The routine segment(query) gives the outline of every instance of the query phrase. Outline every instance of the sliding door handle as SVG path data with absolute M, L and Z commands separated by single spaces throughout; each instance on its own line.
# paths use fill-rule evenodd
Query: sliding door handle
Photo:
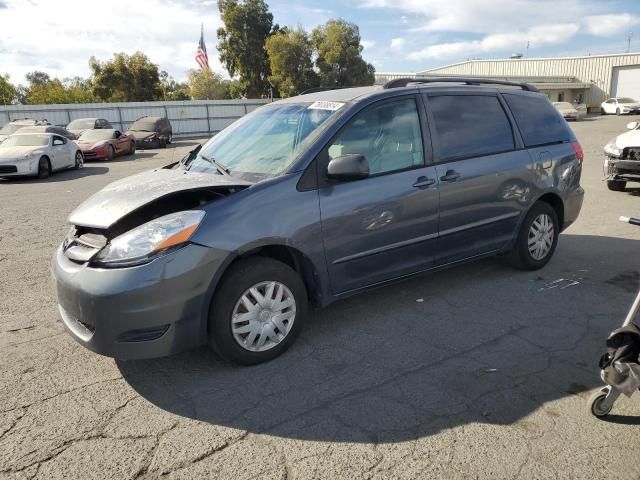
M 425 176 L 420 176 L 412 186 L 415 188 L 426 188 L 436 183 L 436 180 L 432 178 L 429 178 Z
M 440 177 L 440 180 L 446 182 L 453 182 L 457 180 L 460 176 L 460 175 L 461 174 L 454 170 L 447 170 L 446 174 Z

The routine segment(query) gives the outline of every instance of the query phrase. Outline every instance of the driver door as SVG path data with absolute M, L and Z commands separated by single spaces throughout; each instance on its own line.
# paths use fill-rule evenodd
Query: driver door
M 427 269 L 434 264 L 438 227 L 439 201 L 435 167 L 425 164 L 425 160 L 431 160 L 430 142 L 424 133 L 425 117 L 420 98 L 412 95 L 378 102 L 357 113 L 318 156 L 319 194 L 324 248 L 333 293 L 338 294 Z M 326 179 L 327 165 L 330 160 L 348 154 L 363 154 L 369 165 L 370 177 L 359 180 L 338 182 Z
M 53 170 L 57 170 L 74 164 L 74 160 L 71 146 L 65 137 L 54 135 L 52 137 L 52 146 L 51 165 Z

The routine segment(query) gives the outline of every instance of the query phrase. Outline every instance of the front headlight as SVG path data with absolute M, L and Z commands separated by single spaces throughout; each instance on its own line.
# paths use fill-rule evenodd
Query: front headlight
M 605 146 L 604 149 L 605 153 L 611 156 L 618 157 L 622 156 L 622 150 L 624 149 L 619 148 L 616 144 L 616 138 L 614 138 L 608 142 Z
M 195 232 L 205 215 L 205 211 L 197 210 L 172 213 L 158 218 L 139 226 L 132 230 L 121 235 L 113 240 L 96 256 L 94 260 L 106 266 L 129 266 L 141 264 L 150 260 L 156 255 L 172 247 L 185 244 Z
M 152 142 L 153 141 L 157 138 L 155 134 L 151 136 L 144 139 L 144 141 L 148 142 Z
M 31 159 L 34 155 L 34 153 L 32 152 L 24 155 L 19 159 L 22 160 L 27 160 Z

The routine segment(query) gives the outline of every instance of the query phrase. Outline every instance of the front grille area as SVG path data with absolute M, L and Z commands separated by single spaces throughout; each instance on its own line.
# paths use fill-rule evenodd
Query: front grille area
M 0 174 L 7 173 L 17 173 L 17 167 L 12 165 L 8 166 L 1 166 L 0 164 Z
M 74 262 L 83 263 L 90 261 L 107 243 L 107 239 L 103 234 L 87 232 L 78 236 L 76 230 L 76 235 L 65 242 L 64 249 L 65 256 Z
M 97 156 L 97 153 L 92 151 L 87 151 L 89 152 L 83 152 L 84 159 L 85 158 L 92 158 Z

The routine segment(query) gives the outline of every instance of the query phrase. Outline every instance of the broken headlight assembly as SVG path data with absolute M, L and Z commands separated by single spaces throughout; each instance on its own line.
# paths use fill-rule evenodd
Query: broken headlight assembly
M 616 142 L 616 138 L 612 138 L 606 145 L 605 144 L 604 151 L 607 155 L 615 157 L 619 157 L 622 155 L 623 149 L 617 146 Z
M 159 254 L 173 248 L 186 244 L 198 227 L 205 215 L 203 210 L 190 210 L 173 213 L 157 218 L 139 226 L 111 240 L 93 260 L 98 265 L 110 267 L 118 267 L 138 265 L 149 261 Z

